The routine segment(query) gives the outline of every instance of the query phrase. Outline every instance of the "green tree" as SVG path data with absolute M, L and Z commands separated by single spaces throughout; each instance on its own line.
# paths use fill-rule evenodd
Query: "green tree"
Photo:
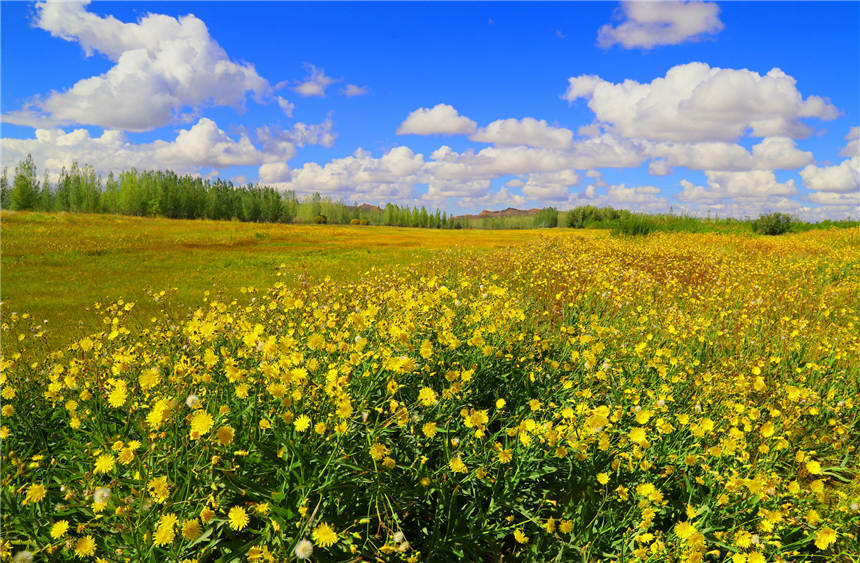
M 17 210 L 27 210 L 32 209 L 37 205 L 39 198 L 39 185 L 36 174 L 36 166 L 30 154 L 28 154 L 26 158 L 17 165 L 15 175 L 12 191 L 10 195 L 11 204 L 11 208 Z

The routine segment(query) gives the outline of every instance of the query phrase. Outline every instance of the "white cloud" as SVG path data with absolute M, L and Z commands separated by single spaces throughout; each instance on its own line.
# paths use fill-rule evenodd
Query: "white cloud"
M 852 126 L 849 131 L 849 133 L 845 136 L 845 140 L 860 139 L 860 126 Z
M 813 161 L 812 152 L 798 150 L 793 140 L 785 137 L 768 137 L 752 147 L 752 153 L 739 144 L 720 142 L 679 143 L 659 143 L 641 142 L 645 154 L 652 157 L 665 159 L 665 165 L 686 167 L 695 170 L 712 170 L 735 171 L 758 170 L 797 169 Z
M 530 174 L 526 183 L 522 189 L 523 194 L 531 199 L 549 202 L 558 202 L 567 200 L 570 192 L 570 188 L 576 186 L 580 181 L 580 177 L 575 170 L 563 170 L 553 173 L 540 173 Z
M 292 144 L 272 144 L 262 148 L 255 146 L 244 133 L 237 139 L 231 138 L 210 119 L 203 118 L 188 129 L 179 130 L 173 142 L 160 140 L 143 144 L 132 144 L 123 132 L 116 130 L 105 130 L 100 137 L 91 137 L 87 129 L 78 129 L 68 132 L 61 129 L 37 129 L 33 139 L 5 138 L 1 139 L 3 166 L 12 166 L 28 154 L 32 155 L 40 170 L 55 174 L 64 166 L 69 167 L 74 162 L 90 164 L 99 172 L 119 171 L 135 167 L 141 169 L 170 168 L 179 173 L 197 173 L 201 167 L 227 168 L 231 166 L 258 165 L 268 162 L 286 161 L 294 155 Z
M 779 136 L 804 137 L 810 133 L 810 128 L 800 120 L 807 118 L 834 119 L 837 115 L 837 109 L 819 96 L 809 96 L 804 100 L 793 78 L 776 67 L 763 76 L 749 70 L 712 68 L 705 63 L 693 62 L 672 67 L 664 76 L 644 84 L 629 79 L 621 83 L 610 83 L 593 74 L 571 77 L 564 98 L 571 102 L 583 97 L 599 121 L 611 125 L 617 133 L 625 137 L 667 141 L 715 141 L 734 142 L 751 130 L 752 136 L 763 137 Z
M 419 135 L 445 134 L 449 135 L 458 134 L 471 134 L 476 130 L 477 124 L 472 120 L 458 114 L 457 110 L 448 104 L 441 103 L 431 108 L 420 108 L 410 113 L 397 130 L 398 135 L 412 134 Z
M 290 176 L 290 168 L 286 163 L 280 162 L 272 162 L 260 165 L 258 173 L 260 183 L 269 184 L 288 181 Z
M 549 126 L 545 120 L 537 120 L 533 118 L 527 117 L 521 120 L 511 119 L 497 120 L 478 130 L 470 136 L 470 140 L 498 145 L 523 145 L 546 148 L 566 148 L 571 145 L 573 134 L 569 129 Z
M 512 187 L 521 187 L 526 183 L 522 180 L 517 178 L 512 178 L 514 179 L 508 180 L 505 184 L 505 186 Z
M 856 138 L 849 141 L 844 148 L 840 151 L 839 156 L 846 157 L 860 157 L 860 138 Z
M 278 96 L 277 98 L 277 102 L 279 106 L 286 116 L 286 117 L 291 118 L 295 107 L 295 104 L 289 101 L 282 97 Z
M 347 86 L 342 90 L 342 94 L 348 97 L 361 96 L 369 93 L 368 88 L 352 84 L 347 84 Z
M 165 125 L 178 116 L 184 108 L 191 107 L 193 112 L 204 106 L 242 106 L 248 91 L 263 97 L 270 89 L 268 82 L 258 75 L 252 64 L 231 62 L 225 51 L 210 35 L 204 22 L 192 15 L 177 18 L 150 13 L 136 23 L 124 23 L 111 16 L 101 17 L 85 10 L 86 2 L 44 2 L 36 5 L 36 26 L 68 41 L 77 41 L 88 55 L 98 51 L 115 63 L 106 73 L 79 81 L 67 90 L 32 99 L 24 109 L 6 114 L 2 118 L 9 123 L 39 127 L 78 123 L 134 131 L 146 131 Z
M 860 155 L 845 160 L 835 166 L 819 167 L 815 165 L 807 166 L 799 172 L 804 184 L 809 189 L 824 192 L 830 192 L 845 193 L 860 190 Z
M 712 203 L 724 200 L 765 200 L 769 198 L 790 196 L 796 194 L 797 190 L 793 178 L 781 184 L 772 171 L 756 170 L 742 172 L 706 171 L 708 187 L 696 186 L 684 178 L 680 182 L 683 188 L 677 199 L 682 201 Z
M 625 48 L 641 48 L 648 49 L 662 45 L 672 45 L 700 39 L 707 34 L 716 34 L 724 28 L 719 18 L 720 9 L 715 3 L 694 1 L 630 1 L 622 3 L 621 10 L 625 20 L 615 27 L 609 24 L 602 26 L 598 32 L 598 45 L 605 49 L 615 44 L 619 44 Z
M 669 204 L 667 200 L 660 195 L 661 190 L 653 186 L 642 186 L 628 187 L 624 184 L 600 186 L 593 184 L 586 187 L 583 191 L 571 194 L 564 206 L 568 208 L 589 205 L 597 207 L 604 207 L 608 206 L 646 212 L 663 212 L 668 210 Z
M 666 160 L 662 159 L 654 159 L 649 164 L 648 171 L 650 175 L 657 176 L 665 176 L 671 174 L 673 171 Z
M 304 81 L 293 88 L 294 91 L 305 97 L 310 97 L 315 96 L 324 98 L 326 89 L 333 83 L 339 80 L 326 75 L 323 69 L 317 67 L 311 64 L 304 64 L 308 71 L 308 75 Z
M 461 197 L 458 203 L 468 209 L 476 210 L 481 209 L 488 209 L 492 210 L 511 207 L 518 208 L 524 207 L 526 203 L 526 198 L 517 194 L 512 194 L 503 186 L 498 192 L 489 192 L 482 196 Z

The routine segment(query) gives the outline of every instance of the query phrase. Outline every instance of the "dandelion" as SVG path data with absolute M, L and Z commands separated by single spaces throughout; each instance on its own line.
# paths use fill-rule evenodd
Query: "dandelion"
M 237 506 L 233 506 L 228 513 L 228 520 L 231 529 L 238 531 L 243 529 L 249 524 L 249 518 L 244 508 Z
M 306 539 L 301 539 L 297 544 L 294 550 L 297 559 L 302 560 L 310 559 L 313 551 L 313 543 Z
M 449 461 L 449 465 L 451 470 L 456 473 L 468 473 L 467 467 L 459 455 L 454 457 Z
M 817 461 L 811 460 L 806 462 L 805 467 L 808 472 L 813 475 L 818 475 L 822 474 L 822 469 L 820 463 Z
M 370 453 L 371 457 L 375 462 L 381 459 L 389 453 L 389 449 L 382 444 L 377 442 L 372 444 L 370 448 Z
M 183 538 L 189 541 L 193 541 L 199 537 L 201 533 L 201 527 L 199 522 L 195 519 L 184 520 L 182 527 L 182 534 Z
M 114 469 L 115 465 L 115 459 L 113 455 L 109 454 L 101 454 L 96 460 L 94 470 L 95 474 L 105 473 L 109 473 Z
M 75 555 L 80 558 L 91 557 L 95 552 L 96 546 L 95 541 L 92 536 L 88 535 L 78 539 L 74 546 Z
M 817 548 L 821 550 L 825 550 L 832 544 L 836 542 L 837 534 L 831 527 L 823 527 L 817 532 L 814 543 Z
M 602 485 L 606 485 L 609 481 L 610 479 L 608 474 L 602 472 L 597 474 L 597 481 Z
M 153 539 L 153 543 L 157 546 L 163 546 L 171 544 L 174 540 L 175 536 L 175 532 L 174 527 L 178 519 L 174 514 L 169 513 L 162 516 L 159 520 Z
M 93 497 L 93 502 L 103 504 L 108 502 L 111 497 L 111 489 L 108 487 L 100 487 L 94 490 Z
M 13 563 L 29 563 L 33 561 L 33 554 L 29 551 L 25 550 L 16 553 L 12 560 Z
M 45 498 L 46 494 L 46 488 L 41 484 L 34 484 L 29 485 L 25 498 L 25 502 L 41 502 Z
M 522 544 L 528 543 L 529 537 L 519 528 L 514 531 L 514 538 L 517 543 Z
M 310 425 L 311 420 L 308 416 L 303 414 L 297 418 L 294 422 L 294 426 L 297 432 L 305 432 Z
M 220 445 L 224 446 L 229 445 L 233 441 L 235 433 L 233 428 L 229 426 L 220 427 L 216 433 L 217 440 Z
M 190 422 L 191 427 L 190 434 L 192 439 L 197 439 L 201 436 L 207 434 L 211 429 L 213 425 L 213 418 L 206 410 L 199 410 L 193 415 Z
M 497 454 L 498 461 L 502 464 L 506 464 L 510 462 L 513 458 L 512 449 L 501 449 Z
M 200 403 L 200 399 L 197 395 L 193 394 L 189 394 L 186 398 L 185 403 L 188 408 L 193 409 Z
M 338 540 L 337 533 L 326 523 L 324 522 L 316 527 L 312 534 L 312 539 L 317 546 L 325 548 L 335 544 Z
M 432 389 L 428 387 L 423 387 L 419 392 L 418 396 L 418 400 L 423 406 L 427 407 L 431 407 L 437 403 L 437 396 L 436 392 Z
M 429 422 L 424 424 L 422 428 L 422 432 L 426 437 L 431 438 L 435 437 L 437 430 L 437 423 L 433 422 Z
M 53 524 L 50 530 L 50 536 L 54 539 L 58 539 L 64 536 L 67 532 L 69 528 L 69 522 L 66 520 L 60 520 Z

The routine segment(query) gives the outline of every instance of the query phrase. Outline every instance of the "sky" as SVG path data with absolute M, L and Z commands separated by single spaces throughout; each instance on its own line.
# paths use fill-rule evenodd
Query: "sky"
M 304 196 L 315 192 L 346 202 L 421 205 L 454 213 L 507 208 L 606 206 L 642 211 L 745 217 L 778 210 L 809 220 L 860 216 L 860 2 L 620 2 L 520 3 L 66 2 L 3 2 L 0 8 L 0 104 L 2 163 L 11 173 L 28 153 L 51 179 L 73 162 L 87 163 L 103 174 L 129 168 L 154 169 L 265 184 Z

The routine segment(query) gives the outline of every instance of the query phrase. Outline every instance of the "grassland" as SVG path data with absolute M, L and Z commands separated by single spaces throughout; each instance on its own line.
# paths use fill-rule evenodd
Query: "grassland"
M 162 222 L 120 218 L 3 215 L 3 281 L 26 274 L 42 292 L 55 285 L 39 276 L 39 260 L 60 260 L 54 281 L 86 271 L 63 291 L 93 291 L 80 305 L 100 298 L 99 325 L 55 348 L 29 335 L 2 356 L 0 445 L 2 529 L 0 556 L 56 560 L 203 561 L 613 561 L 849 562 L 860 553 L 860 228 L 763 237 L 736 234 L 658 233 L 636 238 L 581 231 L 454 232 Z M 4 313 L 4 335 L 33 334 L 32 319 Z M 181 287 L 186 278 L 191 290 L 176 290 L 171 302 L 146 298 L 148 285 Z M 23 311 L 36 305 L 18 278 L 7 298 Z
M 0 218 L 1 299 L 4 314 L 29 314 L 42 328 L 41 345 L 50 348 L 101 329 L 103 316 L 92 307 L 96 303 L 104 305 L 121 299 L 135 303 L 140 319 L 147 319 L 163 309 L 166 301 L 176 307 L 198 306 L 206 291 L 244 298 L 240 288 L 265 288 L 276 282 L 278 271 L 285 280 L 295 281 L 299 275 L 353 282 L 374 270 L 423 261 L 441 249 L 466 247 L 481 251 L 517 244 L 534 236 L 529 233 L 510 231 L 449 231 L 388 227 L 316 225 L 312 226 L 196 220 L 192 221 L 112 215 L 4 212 Z M 18 343 L 5 337 L 4 350 L 17 349 Z M 153 293 L 167 292 L 158 302 L 153 300 Z

